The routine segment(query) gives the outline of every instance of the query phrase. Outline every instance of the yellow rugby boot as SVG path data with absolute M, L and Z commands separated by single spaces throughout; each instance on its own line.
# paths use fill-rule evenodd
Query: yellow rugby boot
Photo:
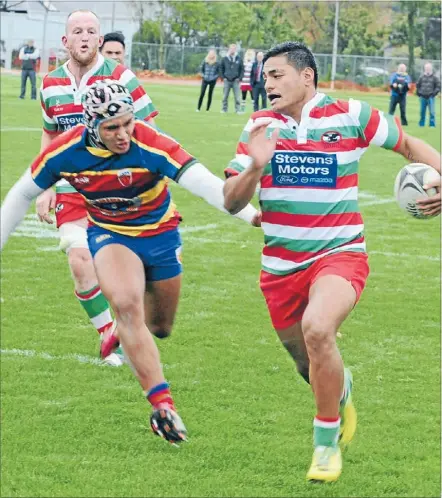
M 342 462 L 341 451 L 338 445 L 333 447 L 325 446 L 317 446 L 314 451 L 312 462 L 311 466 L 306 476 L 308 481 L 332 482 L 336 481 L 339 477 L 342 471 Z
M 349 369 L 345 367 L 344 374 L 344 380 L 347 392 L 345 398 L 341 401 L 339 413 L 341 419 L 339 441 L 342 447 L 345 448 L 352 440 L 356 431 L 357 423 L 357 415 L 355 407 L 352 400 L 352 394 L 353 380 L 352 375 Z

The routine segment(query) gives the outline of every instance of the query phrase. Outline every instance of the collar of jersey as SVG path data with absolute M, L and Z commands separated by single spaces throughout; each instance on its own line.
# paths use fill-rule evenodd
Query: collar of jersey
M 312 99 L 305 104 L 302 110 L 301 116 L 301 120 L 299 123 L 292 117 L 288 115 L 280 113 L 285 118 L 287 127 L 291 129 L 293 122 L 298 129 L 303 127 L 305 128 L 308 121 L 309 121 L 310 117 L 309 115 L 313 107 L 315 107 L 325 96 L 325 94 L 317 92 Z
M 98 148 L 87 144 L 91 142 L 89 142 L 87 134 L 88 134 L 86 127 L 84 131 L 83 130 L 82 143 L 83 145 L 90 154 L 99 157 L 104 158 L 108 158 L 114 155 L 114 153 L 109 150 L 105 149 Z
M 89 79 L 98 69 L 102 65 L 104 61 L 104 57 L 98 52 L 98 58 L 96 64 L 86 73 L 85 73 L 81 79 L 80 84 L 77 89 L 76 81 L 74 75 L 70 71 L 68 67 L 69 60 L 64 64 L 64 68 L 66 73 L 69 77 L 71 81 L 73 87 L 79 91 L 87 86 L 87 82 Z
M 313 108 L 324 98 L 325 98 L 325 94 L 317 92 L 312 99 L 305 104 L 302 110 L 301 116 L 301 120 L 298 127 L 297 132 L 297 142 L 301 144 L 303 143 L 307 143 L 307 131 L 309 127 L 310 117 L 310 113 Z
M 108 158 L 114 155 L 114 153 L 108 150 L 98 148 L 90 146 L 86 146 L 86 150 L 91 154 L 95 156 L 104 158 Z

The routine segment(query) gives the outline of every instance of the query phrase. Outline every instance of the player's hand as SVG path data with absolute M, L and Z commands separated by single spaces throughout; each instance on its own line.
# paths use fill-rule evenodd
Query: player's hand
M 54 190 L 50 188 L 38 196 L 36 203 L 36 209 L 38 217 L 41 222 L 45 222 L 49 224 L 53 224 L 53 220 L 51 216 L 50 217 L 50 212 L 54 210 L 56 205 L 56 195 Z
M 418 199 L 416 202 L 419 208 L 424 214 L 429 216 L 438 215 L 441 213 L 441 179 L 428 183 L 422 187 L 426 190 L 431 188 L 435 188 L 439 191 L 436 194 L 430 197 L 422 199 Z
M 393 83 L 392 85 L 394 89 L 395 88 L 398 86 L 397 83 Z
M 271 134 L 270 138 L 266 137 L 267 126 L 273 121 L 270 119 L 262 119 L 253 126 L 249 133 L 248 146 L 248 154 L 252 161 L 252 168 L 262 171 L 271 159 L 274 153 L 279 133 L 279 129 L 277 127 Z
M 261 211 L 257 211 L 257 212 L 254 216 L 251 222 L 252 226 L 257 227 L 261 227 L 262 217 L 262 213 Z

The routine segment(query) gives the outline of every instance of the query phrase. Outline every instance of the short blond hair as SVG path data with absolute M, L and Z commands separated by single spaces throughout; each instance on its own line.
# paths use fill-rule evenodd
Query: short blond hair
M 244 57 L 244 61 L 245 63 L 254 61 L 255 59 L 255 50 L 251 49 L 248 49 L 245 53 Z
M 90 10 L 86 9 L 79 9 L 72 11 L 67 17 L 66 21 L 65 30 L 67 33 L 68 25 L 69 21 L 72 16 L 73 15 L 77 13 L 89 13 L 96 17 L 99 27 L 100 25 L 100 21 L 98 15 L 94 12 Z

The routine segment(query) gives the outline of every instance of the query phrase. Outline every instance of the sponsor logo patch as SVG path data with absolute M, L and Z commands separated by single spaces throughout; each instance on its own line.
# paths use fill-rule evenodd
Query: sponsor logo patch
M 107 216 L 118 216 L 123 214 L 130 213 L 138 211 L 141 205 L 141 200 L 138 196 L 130 199 L 119 197 L 108 197 L 92 200 L 88 199 L 88 203 L 96 208 L 103 214 Z
M 77 114 L 71 114 L 54 116 L 57 123 L 58 127 L 60 131 L 64 131 L 68 130 L 81 123 L 83 123 L 83 116 L 82 112 Z
M 103 234 L 95 238 L 95 243 L 99 244 L 105 240 L 112 238 L 113 237 L 109 234 Z
M 75 177 L 73 181 L 77 184 L 89 184 L 90 180 L 88 177 L 83 177 L 79 176 L 81 177 Z
M 325 188 L 336 188 L 337 174 L 337 159 L 336 154 L 331 154 L 310 152 L 276 151 L 271 161 L 273 185 L 277 186 L 296 187 Z
M 56 205 L 55 212 L 58 213 L 63 210 L 64 206 L 64 204 L 62 203 L 57 203 Z

